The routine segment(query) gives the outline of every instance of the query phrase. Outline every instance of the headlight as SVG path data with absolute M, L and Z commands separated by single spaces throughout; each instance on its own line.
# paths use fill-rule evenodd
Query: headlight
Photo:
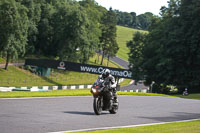
M 98 91 L 96 89 L 92 88 L 92 92 L 95 93 Z

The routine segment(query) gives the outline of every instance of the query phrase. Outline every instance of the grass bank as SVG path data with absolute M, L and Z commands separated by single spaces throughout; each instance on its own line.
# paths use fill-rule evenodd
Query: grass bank
M 127 46 L 126 45 L 127 41 L 128 41 L 132 40 L 133 36 L 136 32 L 140 32 L 147 33 L 147 31 L 139 30 L 126 27 L 121 26 L 117 26 L 117 42 L 119 46 L 119 50 L 117 54 L 117 56 L 127 61 L 128 61 L 128 56 L 129 50 Z
M 174 96 L 181 98 L 191 99 L 200 100 L 200 93 L 195 93 L 197 94 L 190 94 L 187 96 L 182 96 L 181 94 L 175 95 L 171 95 Z
M 17 87 L 26 86 L 46 86 L 63 85 L 67 85 L 72 84 L 70 85 L 86 84 L 90 84 L 96 80 L 98 75 L 91 74 L 87 73 L 82 73 L 66 71 L 59 71 L 55 70 L 55 71 L 50 73 L 52 74 L 48 77 L 44 77 L 36 75 L 30 72 L 20 68 L 14 66 L 10 66 L 8 71 L 4 70 L 5 69 L 0 69 L 0 86 L 13 86 Z
M 92 131 L 89 133 L 199 133 L 200 131 L 200 120 L 195 120 L 197 121 L 181 122 L 175 122 L 171 123 L 163 124 L 148 126 L 135 127 L 131 128 L 116 129 L 104 130 Z M 87 133 L 85 132 L 78 132 L 81 133 Z
M 90 96 L 91 94 L 89 89 L 78 90 L 78 89 L 76 90 L 57 90 L 51 91 L 35 92 L 31 92 L 21 91 L 5 92 L 0 92 L 0 98 L 15 98 L 30 97 L 50 97 L 65 96 Z

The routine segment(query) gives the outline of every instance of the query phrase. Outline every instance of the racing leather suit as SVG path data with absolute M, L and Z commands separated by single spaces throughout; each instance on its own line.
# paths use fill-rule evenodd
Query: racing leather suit
M 101 79 L 105 81 L 106 82 L 112 83 L 110 84 L 112 85 L 110 87 L 115 90 L 113 92 L 115 93 L 113 95 L 116 100 L 117 98 L 117 93 L 116 95 L 117 89 L 116 90 L 117 83 L 115 82 L 115 78 L 110 74 L 108 74 L 110 75 L 104 78 L 103 75 L 99 75 L 98 78 L 98 80 L 102 80 Z

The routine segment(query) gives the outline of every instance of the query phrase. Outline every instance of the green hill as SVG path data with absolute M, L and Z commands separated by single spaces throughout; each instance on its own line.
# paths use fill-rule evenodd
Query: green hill
M 128 56 L 129 50 L 126 45 L 126 42 L 132 40 L 134 33 L 139 32 L 147 33 L 147 31 L 139 30 L 125 27 L 121 26 L 117 26 L 117 42 L 119 46 L 120 49 L 119 50 L 117 54 L 117 56 L 127 61 L 128 61 Z

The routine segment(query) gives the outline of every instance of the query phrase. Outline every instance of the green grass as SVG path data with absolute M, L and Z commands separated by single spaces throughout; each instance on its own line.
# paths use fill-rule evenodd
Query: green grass
M 171 123 L 163 124 L 148 126 L 135 127 L 131 128 L 115 129 L 105 130 L 91 131 L 91 133 L 200 133 L 200 120 L 195 120 L 197 121 L 183 122 L 175 122 Z M 85 132 L 79 132 L 82 133 L 87 133 Z
M 133 80 L 131 79 L 124 79 L 124 81 L 120 83 L 120 86 L 124 86 L 129 85 L 129 83 Z
M 85 89 L 81 90 L 75 89 L 77 90 L 59 90 L 51 91 L 35 92 L 20 91 L 6 92 L 0 92 L 0 98 L 13 98 L 28 97 L 50 97 L 65 96 L 90 96 L 91 94 L 89 89 Z
M 55 90 L 49 91 L 35 92 L 21 91 L 5 92 L 0 92 L 0 98 L 11 98 L 28 97 L 52 97 L 56 96 L 54 97 L 61 96 L 92 96 L 91 92 L 90 94 L 90 89 L 77 89 L 73 90 Z M 166 96 L 168 95 L 164 95 L 149 93 L 142 93 L 126 92 L 117 92 L 118 95 L 122 95 L 143 96 Z
M 8 71 L 4 70 L 5 69 L 0 69 L 0 86 L 14 86 L 18 87 L 25 86 L 44 86 L 63 85 L 67 85 L 72 84 L 70 85 L 85 84 L 90 84 L 96 80 L 97 79 L 97 75 L 86 73 L 71 72 L 67 71 L 62 71 L 62 74 L 61 71 L 53 72 L 52 71 L 51 76 L 47 77 L 42 77 L 34 74 L 28 71 L 19 68 L 14 66 L 10 66 Z
M 190 94 L 187 96 L 182 96 L 181 94 L 177 95 L 172 95 L 174 96 L 182 98 L 191 99 L 193 99 L 200 100 L 200 93 L 195 93 L 197 94 Z
M 4 59 L 0 57 L 0 64 L 5 63 L 5 60 Z
M 119 26 L 117 26 L 117 42 L 119 46 L 119 50 L 117 54 L 117 56 L 127 61 L 128 61 L 128 56 L 129 50 L 126 45 L 127 41 L 128 41 L 132 40 L 134 33 L 139 32 L 147 33 L 147 31 L 144 31 L 130 28 Z

